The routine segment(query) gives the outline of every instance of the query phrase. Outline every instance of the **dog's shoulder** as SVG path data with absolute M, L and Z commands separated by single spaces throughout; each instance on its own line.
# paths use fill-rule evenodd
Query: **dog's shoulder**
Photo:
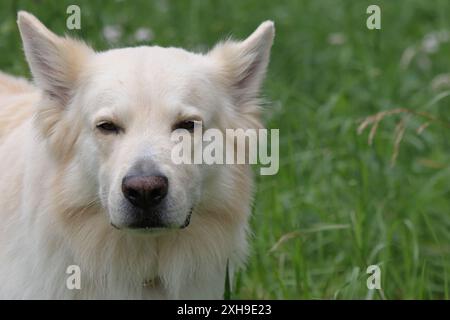
M 25 79 L 20 77 L 14 77 L 0 71 L 0 95 L 5 95 L 25 93 L 34 92 L 36 89 L 32 84 Z
M 16 77 L 0 72 L 0 140 L 6 135 L 11 132 L 27 119 L 31 117 L 33 113 L 33 105 L 39 96 L 39 90 L 26 80 L 22 78 Z

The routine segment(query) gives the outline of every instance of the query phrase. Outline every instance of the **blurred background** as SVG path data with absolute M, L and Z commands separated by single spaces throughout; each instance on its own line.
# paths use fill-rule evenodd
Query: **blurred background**
M 30 78 L 15 21 L 17 10 L 27 10 L 33 13 L 51 29 L 59 34 L 68 33 L 84 39 L 98 50 L 115 47 L 143 45 L 179 46 L 198 52 L 206 52 L 217 41 L 231 35 L 245 39 L 263 20 L 270 19 L 276 23 L 276 37 L 264 92 L 268 101 L 265 114 L 267 128 L 280 128 L 280 170 L 276 176 L 259 176 L 252 220 L 251 254 L 247 269 L 237 275 L 231 297 L 239 299 L 366 299 L 450 299 L 450 2 L 446 0 L 351 1 L 339 0 L 284 1 L 260 0 L 171 1 L 167 0 L 123 1 L 83 1 L 5 0 L 0 2 L 0 70 Z M 81 30 L 67 31 L 66 26 L 66 9 L 71 3 L 81 7 Z M 381 30 L 368 30 L 366 7 L 376 3 L 381 9 Z M 381 268 L 381 290 L 368 290 L 366 268 L 374 263 Z

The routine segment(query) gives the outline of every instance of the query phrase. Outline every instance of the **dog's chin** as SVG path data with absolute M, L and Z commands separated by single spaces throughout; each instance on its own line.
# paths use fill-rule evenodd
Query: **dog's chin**
M 126 228 L 120 229 L 131 234 L 139 236 L 158 236 L 170 233 L 176 231 L 174 230 L 179 230 L 179 228 L 173 228 L 166 227 L 162 228 Z

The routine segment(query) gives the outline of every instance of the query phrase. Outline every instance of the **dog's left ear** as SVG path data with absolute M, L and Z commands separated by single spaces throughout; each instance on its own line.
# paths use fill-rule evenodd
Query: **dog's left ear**
M 33 15 L 23 11 L 18 12 L 18 24 L 23 43 L 25 54 L 36 84 L 47 96 L 51 98 L 59 104 L 64 105 L 69 101 L 72 92 L 76 86 L 80 72 L 87 58 L 94 51 L 83 43 L 70 38 L 64 38 L 58 36 L 49 30 Z
M 209 53 L 209 56 L 218 61 L 220 68 L 221 78 L 225 80 L 227 86 L 229 86 L 232 94 L 235 98 L 238 105 L 243 104 L 257 97 L 269 63 L 270 53 L 275 33 L 274 23 L 271 21 L 265 21 L 246 39 L 239 42 L 229 40 L 219 44 Z

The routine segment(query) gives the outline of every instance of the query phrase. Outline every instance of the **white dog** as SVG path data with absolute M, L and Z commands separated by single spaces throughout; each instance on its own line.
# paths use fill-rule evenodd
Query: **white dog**
M 172 131 L 182 127 L 190 131 L 194 123 L 200 120 L 205 128 L 260 128 L 258 92 L 267 67 L 274 34 L 273 22 L 265 22 L 245 41 L 224 41 L 206 54 L 194 54 L 178 48 L 141 47 L 95 52 L 84 43 L 55 35 L 29 13 L 19 12 L 18 22 L 26 57 L 32 72 L 36 87 L 23 80 L 0 74 L 0 298 L 17 299 L 88 299 L 92 298 L 159 299 L 201 298 L 214 299 L 223 297 L 227 260 L 231 272 L 243 264 L 247 254 L 247 234 L 252 192 L 251 171 L 249 165 L 175 165 L 170 158 L 173 143 L 170 138 Z M 79 266 L 79 288 L 68 286 L 70 266 Z

